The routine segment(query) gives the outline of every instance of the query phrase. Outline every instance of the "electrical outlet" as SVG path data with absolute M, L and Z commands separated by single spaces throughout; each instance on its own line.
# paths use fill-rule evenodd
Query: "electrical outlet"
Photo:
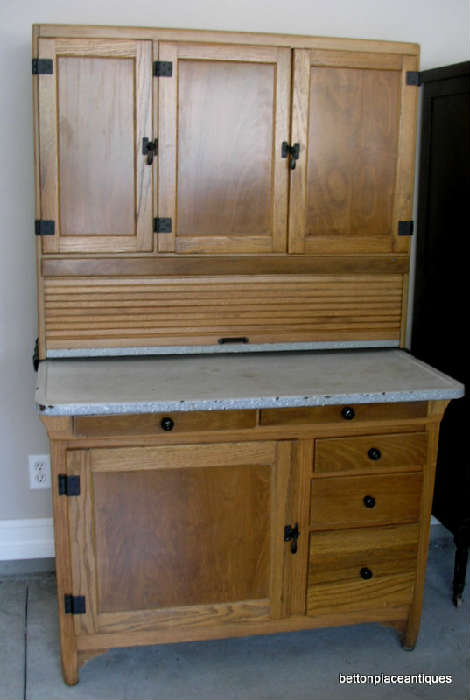
M 46 454 L 44 455 L 30 455 L 28 459 L 29 461 L 29 471 L 30 489 L 42 489 L 51 488 L 50 459 L 50 455 Z

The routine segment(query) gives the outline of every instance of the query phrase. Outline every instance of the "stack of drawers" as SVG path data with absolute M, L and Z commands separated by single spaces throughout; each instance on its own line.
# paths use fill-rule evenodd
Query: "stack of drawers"
M 367 609 L 371 606 L 401 606 L 410 604 L 414 593 L 423 473 L 427 451 L 427 433 L 419 432 L 319 439 L 315 441 L 314 473 L 311 485 L 311 498 L 307 614 L 321 614 L 332 610 L 348 612 Z

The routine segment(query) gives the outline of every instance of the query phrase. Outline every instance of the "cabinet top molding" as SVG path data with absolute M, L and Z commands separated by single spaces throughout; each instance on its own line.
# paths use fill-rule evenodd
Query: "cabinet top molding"
M 128 26 L 33 24 L 33 40 L 39 38 L 78 38 L 173 40 L 193 42 L 232 43 L 250 45 L 273 45 L 281 47 L 361 51 L 376 53 L 389 53 L 419 56 L 420 49 L 419 44 L 384 40 L 339 38 L 270 33 L 218 31 L 206 30 L 167 28 L 128 27 Z

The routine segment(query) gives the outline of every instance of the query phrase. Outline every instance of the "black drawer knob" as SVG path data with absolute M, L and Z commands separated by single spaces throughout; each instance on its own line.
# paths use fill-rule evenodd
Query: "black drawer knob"
M 374 508 L 376 504 L 376 501 L 374 497 L 369 495 L 367 495 L 363 498 L 363 502 L 366 508 Z
M 173 430 L 174 425 L 174 421 L 169 417 L 163 417 L 160 424 L 162 429 L 165 431 L 169 431 Z
M 348 406 L 346 406 L 342 408 L 341 413 L 342 417 L 346 420 L 350 420 L 354 419 L 355 416 L 355 412 L 353 408 Z
M 373 574 L 371 570 L 367 567 L 362 567 L 360 571 L 360 575 L 363 579 L 368 580 L 372 578 L 373 576 Z
M 380 450 L 377 448 L 373 447 L 368 450 L 368 456 L 370 460 L 376 461 L 380 459 L 382 455 Z

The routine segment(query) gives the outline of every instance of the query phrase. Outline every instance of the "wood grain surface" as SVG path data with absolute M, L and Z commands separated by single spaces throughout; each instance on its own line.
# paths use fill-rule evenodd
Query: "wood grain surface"
M 385 470 L 393 469 L 408 470 L 422 470 L 426 462 L 426 455 L 427 441 L 425 432 L 391 435 L 376 435 L 369 437 L 336 438 L 316 441 L 315 458 L 315 474 L 355 471 L 375 473 Z
M 290 109 L 290 52 L 286 49 L 250 46 L 189 44 L 174 42 L 159 42 L 159 59 L 173 62 L 173 75 L 159 82 L 159 182 L 158 204 L 160 216 L 172 218 L 172 232 L 158 237 L 158 252 L 176 252 L 184 254 L 225 253 L 261 253 L 286 251 L 288 177 L 287 162 L 281 158 L 281 143 L 288 140 Z
M 335 611 L 354 611 L 367 609 L 376 606 L 397 606 L 410 604 L 414 590 L 416 575 L 416 558 L 418 543 L 419 525 L 413 524 L 393 527 L 371 528 L 356 530 L 311 533 L 307 598 L 307 614 L 312 615 Z M 362 568 L 368 568 L 372 576 L 365 580 L 361 575 Z
M 96 473 L 94 479 L 95 522 L 100 612 L 127 611 L 267 598 L 268 593 L 270 561 L 269 544 L 270 500 L 270 471 L 268 466 L 247 465 L 222 468 L 204 467 Z
M 311 491 L 311 528 L 319 530 L 344 528 L 365 527 L 382 524 L 416 522 L 419 518 L 423 477 L 421 472 L 395 475 L 345 476 L 323 479 L 313 479 Z M 364 499 L 371 496 L 375 501 L 374 507 L 366 507 Z
M 152 45 L 150 41 L 48 40 L 40 40 L 40 58 L 51 57 L 54 64 L 54 74 L 39 76 L 39 144 L 41 205 L 42 217 L 55 222 L 55 235 L 43 238 L 43 252 L 82 253 L 151 251 L 153 246 L 152 199 L 152 168 L 146 165 L 142 149 L 142 137 L 152 138 L 152 106 L 151 93 Z
M 46 279 L 45 287 L 46 335 L 48 348 L 110 346 L 214 344 L 223 337 L 247 337 L 250 342 L 287 342 L 344 339 L 399 340 L 402 308 L 402 284 L 400 275 L 348 276 L 319 276 L 244 276 L 193 278 L 127 278 Z

